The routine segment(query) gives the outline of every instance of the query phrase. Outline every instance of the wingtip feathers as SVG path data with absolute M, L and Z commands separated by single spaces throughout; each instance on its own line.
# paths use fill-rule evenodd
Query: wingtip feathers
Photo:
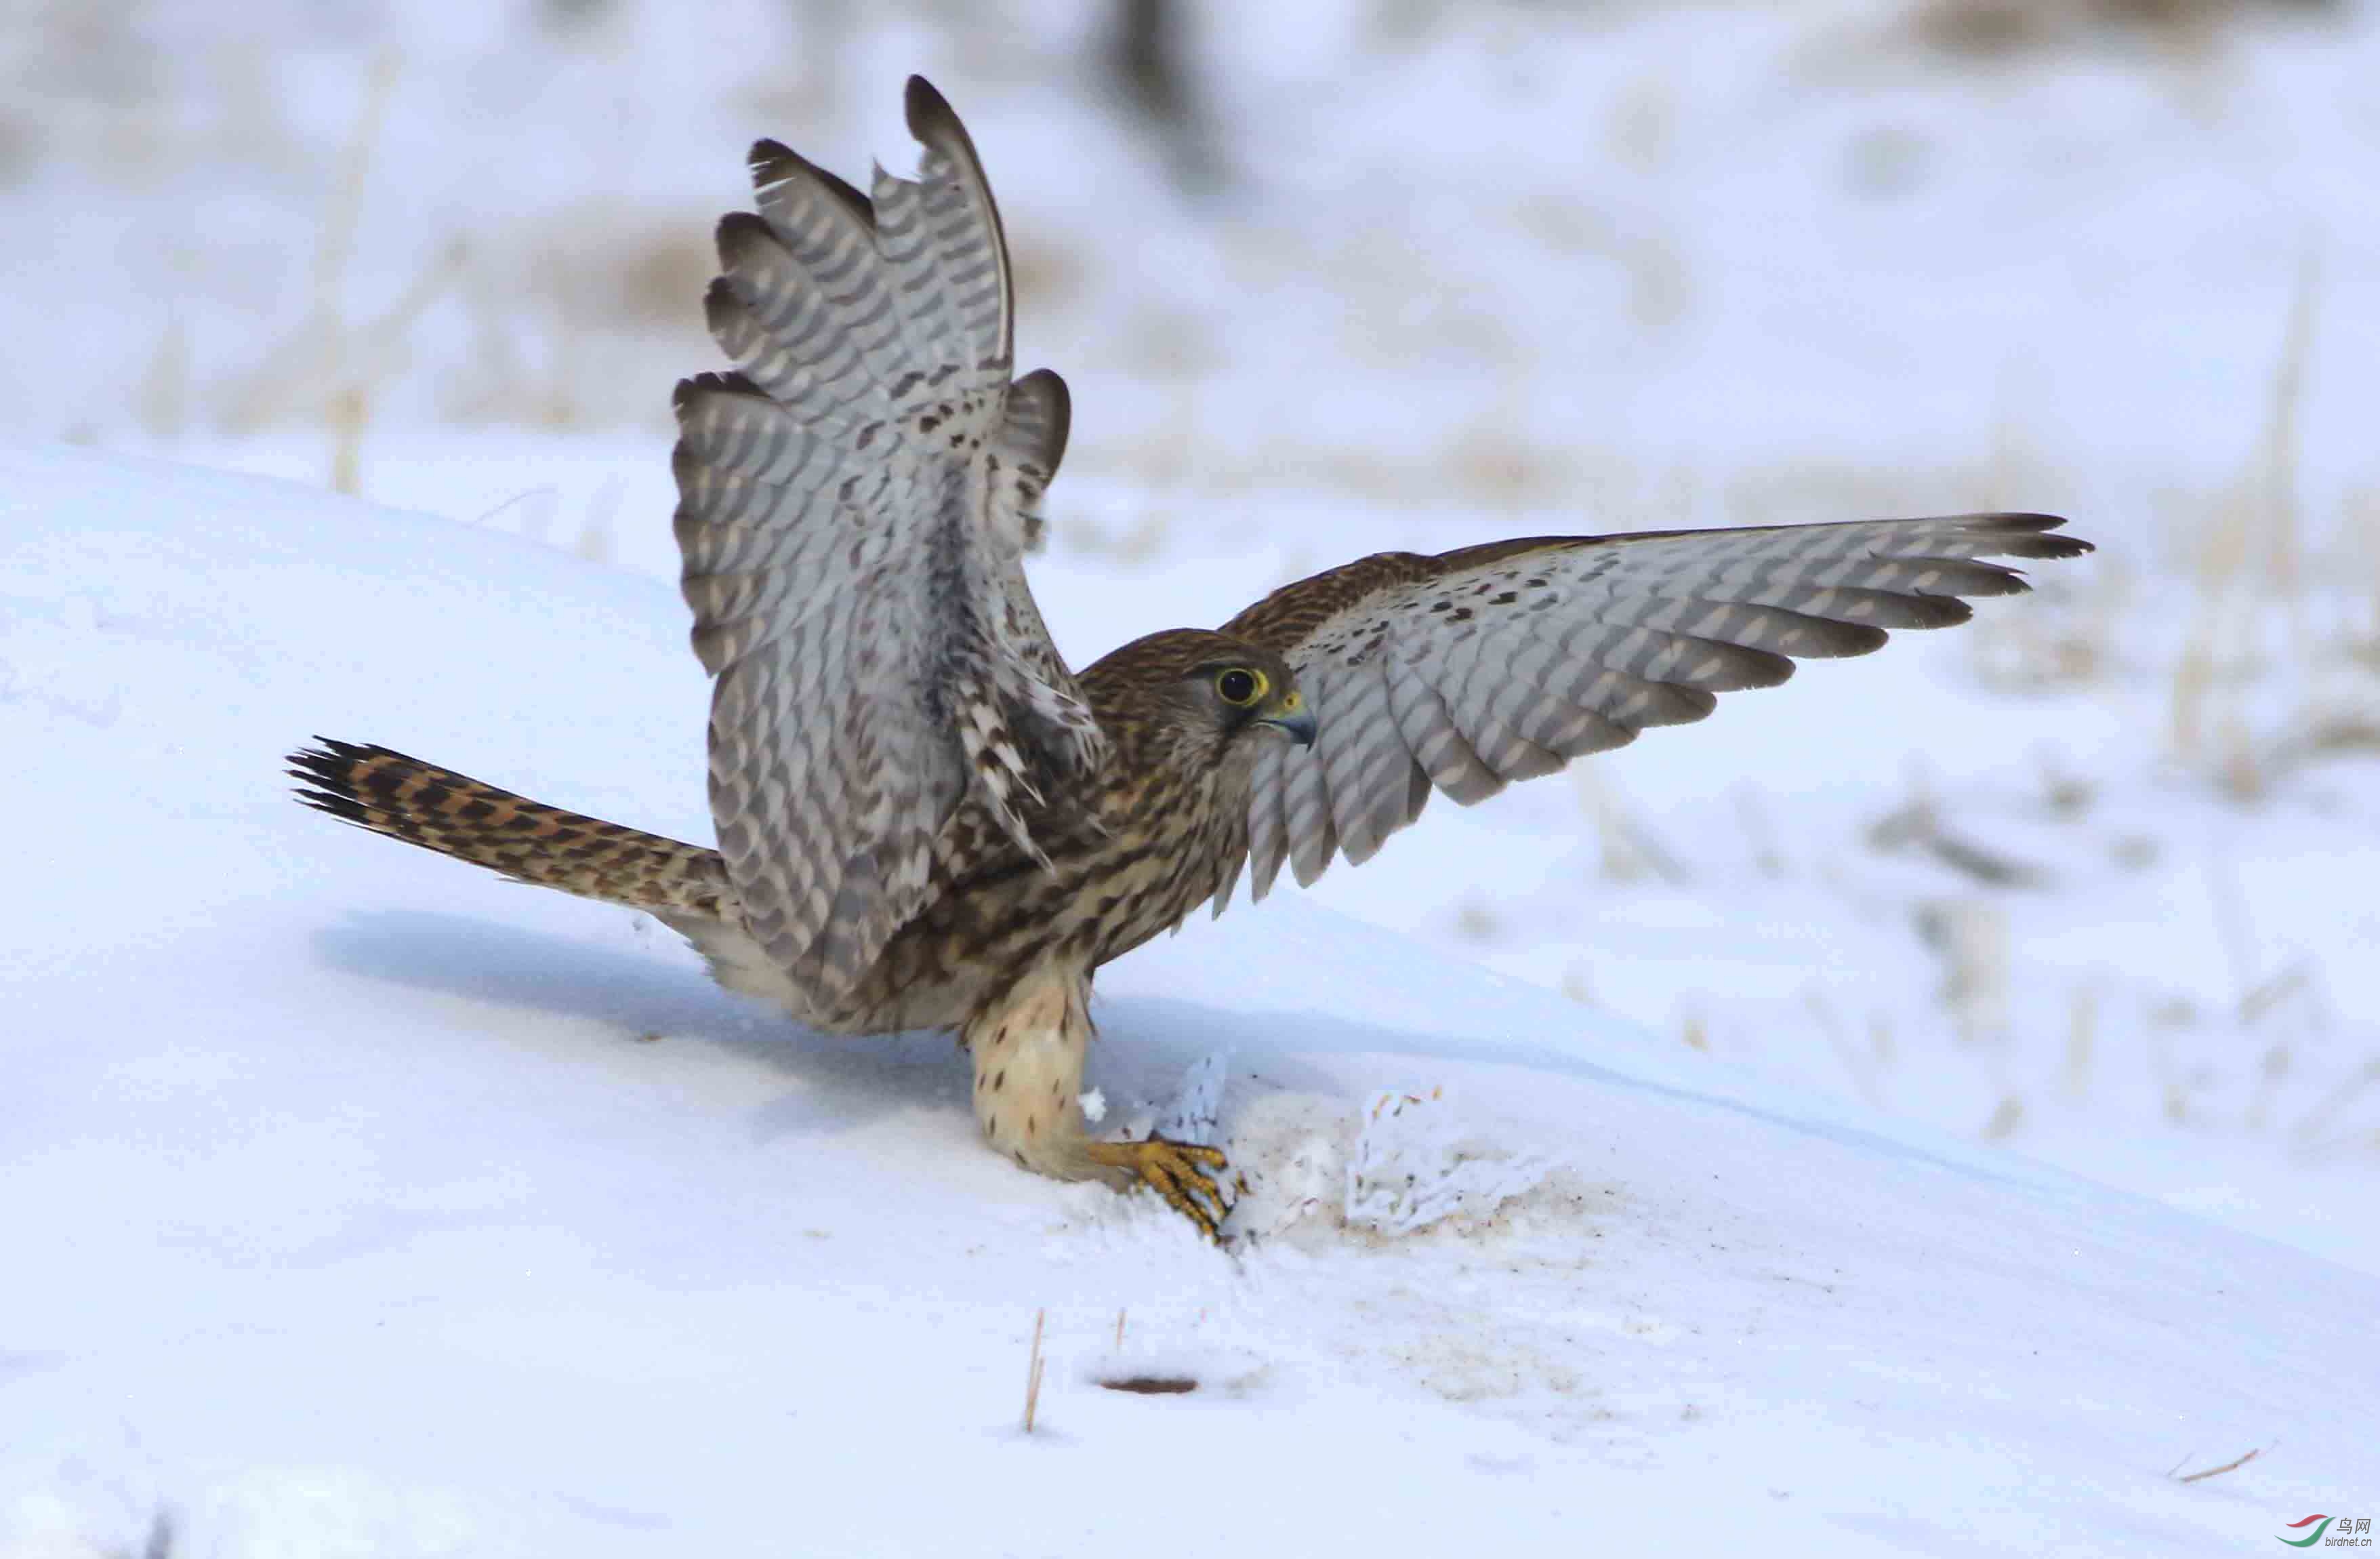
M 845 180 L 813 163 L 783 143 L 768 137 L 754 140 L 747 153 L 747 168 L 756 196 L 764 197 L 788 183 L 807 181 L 844 208 L 856 221 L 870 231 L 874 226 L 874 209 L 868 196 Z
M 2096 550 L 2093 543 L 2075 536 L 2048 534 L 2068 525 L 2067 517 L 2035 512 L 2009 512 L 1975 516 L 1973 528 L 2009 543 L 1999 555 L 2043 559 L 2070 558 L 2090 554 Z
M 907 79 L 905 91 L 905 117 L 911 133 L 923 144 L 933 146 L 938 140 L 953 137 L 965 141 L 967 134 L 947 98 L 922 75 L 913 74 Z

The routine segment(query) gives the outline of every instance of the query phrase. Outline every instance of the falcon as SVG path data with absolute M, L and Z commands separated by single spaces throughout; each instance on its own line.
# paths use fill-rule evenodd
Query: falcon
M 972 1060 L 974 1113 L 990 1146 L 1039 1175 L 1153 1188 L 1211 1237 L 1229 1211 L 1219 1149 L 1167 1139 L 1102 1140 L 1079 1106 L 1094 971 L 1208 904 L 1220 914 L 1245 870 L 1259 900 L 1285 866 L 1303 886 L 1341 858 L 1360 864 L 1441 791 L 1461 804 L 1711 711 L 1718 692 L 1781 684 L 1795 660 L 1871 652 L 1894 630 L 1966 621 L 1965 601 L 2028 588 L 2000 559 L 2069 558 L 2091 550 L 2046 514 L 2000 513 L 1782 527 L 1512 539 L 1432 555 L 1384 552 L 1281 587 L 1218 627 L 1152 632 L 1075 671 L 1055 649 L 1022 572 L 1069 436 L 1070 397 L 1054 371 L 1012 372 L 1012 274 L 1000 219 L 971 140 L 941 93 L 912 77 L 905 107 L 923 155 L 914 179 L 877 172 L 867 194 L 770 140 L 750 152 L 756 211 L 723 217 L 704 313 L 732 368 L 676 386 L 675 524 L 695 651 L 714 682 L 708 739 L 712 849 L 547 806 L 386 749 L 327 739 L 290 756 L 302 801 L 341 819 L 535 883 L 648 912 L 688 939 L 725 987 L 771 1002 L 811 1029 L 853 1036 L 949 1029 Z

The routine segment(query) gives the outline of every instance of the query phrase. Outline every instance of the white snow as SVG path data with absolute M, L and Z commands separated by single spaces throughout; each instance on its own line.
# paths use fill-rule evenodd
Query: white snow
M 1118 1111 L 1162 1109 L 1200 1059 L 1228 1052 L 1220 1134 L 1274 1214 L 1268 1234 L 1220 1253 L 1153 1201 L 1030 1178 L 978 1147 L 950 1041 L 809 1037 L 708 985 L 690 952 L 631 914 L 527 889 L 329 822 L 287 799 L 278 755 L 313 732 L 386 742 L 556 802 L 703 839 L 699 676 L 667 588 L 508 537 L 256 480 L 105 457 L 21 448 L 0 456 L 0 786 L 12 823 L 0 978 L 7 993 L 0 1305 L 0 1542 L 10 1554 L 133 1553 L 169 1511 L 180 1553 L 212 1555 L 1083 1553 L 1130 1541 L 1185 1550 L 1903 1554 L 2229 1552 L 2380 1485 L 2372 1334 L 2380 1279 L 1713 1057 L 1285 894 L 1127 957 L 1102 976 L 1093 1078 Z M 1514 1198 L 1401 1237 L 1346 1223 L 1343 1151 L 1386 1095 L 1493 1152 L 1560 1163 Z M 1049 1362 L 1033 1434 L 1018 1427 L 1036 1313 Z M 1177 1372 L 1196 1392 L 1140 1395 L 1101 1382 Z
M 1 908 L 0 1556 L 137 1552 L 171 1510 L 173 1559 L 378 1553 L 1081 1552 L 1123 1540 L 1287 1552 L 2232 1553 L 2372 1491 L 2380 1175 L 2380 484 L 2370 433 L 2380 361 L 2380 6 L 1797 0 L 1791 6 L 1208 1 L 1185 6 L 1220 185 L 1190 193 L 1100 64 L 1111 5 L 499 0 L 493 6 L 153 2 L 0 13 L 0 216 L 16 238 L 0 321 L 0 702 Z M 924 69 L 982 145 L 1018 258 L 1020 359 L 1066 374 L 1076 418 L 1035 590 L 1077 660 L 1159 625 L 1217 623 L 1279 581 L 1380 547 L 1444 548 L 1494 536 L 2013 506 L 2060 510 L 2103 549 L 1957 632 L 1900 639 L 1466 811 L 1442 802 L 1374 859 L 1143 951 L 1102 978 L 1093 1090 L 1110 1129 L 1213 1130 L 1252 1175 L 1233 1261 L 1151 1209 L 1021 1178 L 978 1149 L 949 1042 L 827 1043 L 717 993 L 666 932 L 336 827 L 285 800 L 279 756 L 314 732 L 385 742 L 564 804 L 703 840 L 702 686 L 674 601 L 666 387 L 715 359 L 695 304 L 751 137 L 772 134 L 846 176 L 908 161 L 897 85 Z M 2031 14 L 2044 40 L 1993 56 L 1927 48 L 1914 17 Z M 1035 1312 L 1050 1355 L 1037 1434 L 1015 1433 Z M 1097 1382 L 1180 1370 L 1198 1392 L 1139 1397 Z M 342 457 L 361 492 L 408 518 L 319 495 Z

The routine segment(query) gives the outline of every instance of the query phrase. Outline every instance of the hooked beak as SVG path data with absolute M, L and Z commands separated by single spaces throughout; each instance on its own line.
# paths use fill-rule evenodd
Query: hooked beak
M 1257 723 L 1278 728 L 1302 747 L 1311 748 L 1317 737 L 1318 726 L 1315 716 L 1299 691 L 1293 690 L 1276 705 L 1272 713 L 1259 717 Z

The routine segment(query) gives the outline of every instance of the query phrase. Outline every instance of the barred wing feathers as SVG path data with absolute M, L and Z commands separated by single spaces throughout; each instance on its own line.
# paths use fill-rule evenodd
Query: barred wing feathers
M 2090 551 L 2089 543 L 2051 533 L 2063 519 L 2033 514 L 1987 514 L 1836 524 L 1505 541 L 1439 554 L 1378 554 L 1282 588 L 1224 625 L 1222 632 L 1273 648 L 1292 664 L 1320 725 L 1310 749 L 1273 743 L 1259 761 L 1249 822 L 1253 895 L 1262 898 L 1286 861 L 1302 886 L 1317 879 L 1339 853 L 1359 864 L 1419 814 L 1434 788 L 1466 805 L 1579 756 L 1627 744 L 1645 727 L 1699 720 L 1715 706 L 1717 693 L 1784 682 L 1795 659 L 1866 654 L 1885 642 L 1888 629 L 1949 627 L 1972 615 L 1962 598 L 2027 590 L 2018 572 L 1983 558 L 2066 558 Z
M 1038 503 L 1063 455 L 1069 414 L 1063 383 L 1046 371 L 1011 382 L 1012 287 L 999 216 L 967 134 L 938 91 L 912 78 L 907 122 L 925 150 L 915 180 L 876 172 L 870 196 L 765 140 L 751 153 L 758 213 L 728 215 L 717 232 L 722 272 L 705 298 L 708 324 L 736 369 L 679 384 L 676 526 L 696 652 L 714 677 L 710 786 L 721 851 L 752 936 L 796 979 L 829 997 L 848 990 L 925 898 L 936 837 L 962 804 L 978 804 L 1023 847 L 1038 854 L 1024 812 L 1099 763 L 1103 739 L 1031 600 L 1020 562 L 1038 533 Z

